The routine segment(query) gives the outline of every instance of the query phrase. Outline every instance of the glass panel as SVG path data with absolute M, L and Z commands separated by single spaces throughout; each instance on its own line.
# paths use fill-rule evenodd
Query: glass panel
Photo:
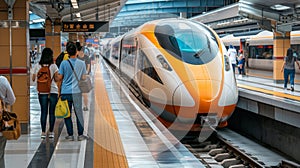
M 175 21 L 165 21 L 158 24 L 155 29 L 155 34 L 159 43 L 162 48 L 166 49 L 168 53 L 181 60 L 187 63 L 194 64 L 204 64 L 209 62 L 216 57 L 218 50 L 218 44 L 215 36 L 211 31 L 201 24 L 190 21 L 184 20 L 179 20 Z

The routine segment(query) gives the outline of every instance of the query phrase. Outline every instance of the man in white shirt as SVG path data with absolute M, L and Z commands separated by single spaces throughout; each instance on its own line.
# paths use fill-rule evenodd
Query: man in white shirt
M 228 55 L 232 65 L 234 73 L 235 73 L 235 69 L 237 57 L 237 52 L 235 48 L 231 45 L 230 44 L 227 54 Z
M 4 105 L 11 105 L 15 103 L 16 98 L 12 89 L 9 82 L 8 81 L 6 77 L 2 76 L 0 76 L 0 98 Z M 1 168 L 5 168 L 4 154 L 6 143 L 6 138 L 2 136 L 2 133 L 0 133 L 0 166 Z M 1 113 L 2 113 L 3 108 L 1 105 L 2 109 L 0 109 Z

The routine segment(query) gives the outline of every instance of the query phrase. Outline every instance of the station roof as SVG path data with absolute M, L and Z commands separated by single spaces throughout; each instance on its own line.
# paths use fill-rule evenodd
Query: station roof
M 45 19 L 45 18 L 49 17 L 51 20 L 55 20 L 57 18 L 64 20 L 77 20 L 88 21 L 92 20 L 109 21 L 113 19 L 120 10 L 123 5 L 125 4 L 126 0 L 30 0 L 30 10 L 34 13 Z
M 241 0 L 237 3 L 214 10 L 190 19 L 205 23 L 215 30 L 219 34 L 225 33 L 229 33 L 251 31 L 255 31 L 259 29 L 262 29 L 271 31 L 275 30 L 276 31 L 283 32 L 295 30 L 300 30 L 300 0 L 267 0 L 263 1 L 257 0 Z
M 258 0 L 240 0 L 239 4 L 239 14 L 247 18 L 258 20 L 261 27 L 268 30 L 274 30 L 284 32 L 288 31 L 292 31 L 293 26 L 297 26 L 300 22 L 300 1 L 298 0 L 266 0 L 262 1 Z

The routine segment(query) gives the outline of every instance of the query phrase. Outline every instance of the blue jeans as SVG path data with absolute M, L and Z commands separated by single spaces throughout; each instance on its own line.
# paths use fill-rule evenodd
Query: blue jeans
M 232 64 L 232 66 L 234 74 L 235 74 L 235 68 L 236 64 Z
M 71 136 L 73 135 L 73 131 L 72 114 L 72 105 L 74 105 L 75 114 L 76 114 L 77 125 L 78 135 L 82 135 L 84 130 L 84 123 L 82 107 L 82 93 L 78 93 L 74 94 L 62 94 L 61 96 L 61 100 L 68 100 L 68 103 L 71 114 L 70 117 L 64 119 L 67 130 L 68 135 Z
M 288 69 L 284 69 L 284 88 L 287 88 L 288 78 L 290 75 L 290 82 L 291 86 L 294 86 L 295 70 L 295 69 L 292 70 Z
M 50 95 L 48 94 L 39 94 L 38 96 L 41 109 L 40 124 L 41 122 L 42 132 L 46 132 L 46 129 L 47 117 L 49 111 L 49 124 L 50 126 L 49 131 L 52 132 L 53 132 L 55 121 L 55 117 L 54 113 L 55 111 L 55 107 L 57 103 L 58 98 L 58 94 L 51 93 Z

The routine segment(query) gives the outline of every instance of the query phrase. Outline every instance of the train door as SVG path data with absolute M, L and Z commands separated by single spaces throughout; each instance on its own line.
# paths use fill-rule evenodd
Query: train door
M 142 50 L 139 46 L 136 63 L 136 75 L 137 81 L 140 86 L 140 87 L 144 87 L 144 76 L 143 72 L 144 66 L 144 58 L 145 60 L 144 55 Z

